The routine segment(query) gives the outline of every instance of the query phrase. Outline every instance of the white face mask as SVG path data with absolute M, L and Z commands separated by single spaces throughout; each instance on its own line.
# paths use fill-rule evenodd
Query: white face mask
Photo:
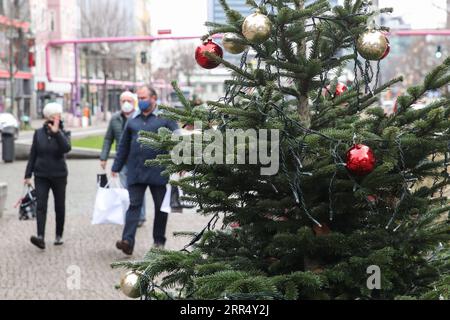
M 126 103 L 123 103 L 121 108 L 122 112 L 127 114 L 133 112 L 135 110 L 134 106 L 130 103 L 128 102 L 124 102 Z

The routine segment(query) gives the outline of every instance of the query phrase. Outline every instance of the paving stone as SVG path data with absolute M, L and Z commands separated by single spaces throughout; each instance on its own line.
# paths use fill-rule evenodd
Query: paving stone
M 41 251 L 34 247 L 29 240 L 36 231 L 36 221 L 18 221 L 18 210 L 13 208 L 14 204 L 20 197 L 23 190 L 23 176 L 27 162 L 16 162 L 12 164 L 0 164 L 0 182 L 8 183 L 8 200 L 4 214 L 0 221 L 0 231 L 2 239 L 0 243 L 0 300 L 22 299 L 27 300 L 118 300 L 127 299 L 121 292 L 114 289 L 124 271 L 110 268 L 111 263 L 128 259 L 137 260 L 143 257 L 152 246 L 153 214 L 153 205 L 147 205 L 148 215 L 146 225 L 138 231 L 135 255 L 130 259 L 115 248 L 115 242 L 121 238 L 122 226 L 91 226 L 91 220 L 96 191 L 96 176 L 99 171 L 99 162 L 95 160 L 68 160 L 70 176 L 67 192 L 67 213 L 65 229 L 64 246 L 58 247 L 53 246 L 55 227 L 53 200 L 50 196 L 46 233 L 47 250 Z M 199 231 L 205 226 L 209 219 L 196 214 L 192 209 L 182 214 L 170 214 L 167 230 L 167 249 L 180 250 L 188 243 L 190 239 L 173 237 L 173 231 Z M 79 273 L 79 289 L 76 281 L 70 281 Z M 147 192 L 147 203 L 152 204 L 150 192 Z

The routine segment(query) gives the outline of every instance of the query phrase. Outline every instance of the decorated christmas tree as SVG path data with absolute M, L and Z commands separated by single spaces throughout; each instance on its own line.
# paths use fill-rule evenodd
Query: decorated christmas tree
M 445 195 L 449 180 L 450 111 L 448 98 L 438 99 L 420 110 L 413 106 L 426 92 L 446 86 L 450 80 L 450 58 L 430 72 L 423 82 L 408 89 L 406 94 L 398 98 L 396 112 L 388 115 L 381 106 L 379 94 L 403 80 L 401 76 L 384 84 L 378 81 L 380 63 L 390 52 L 389 31 L 375 23 L 377 16 L 391 12 L 389 8 L 377 10 L 364 0 L 346 0 L 342 6 L 330 7 L 327 0 L 318 0 L 306 7 L 304 0 L 246 0 L 256 13 L 244 18 L 223 0 L 222 4 L 228 19 L 228 25 L 209 23 L 210 31 L 196 53 L 197 62 L 205 68 L 213 68 L 221 64 L 233 72 L 233 78 L 226 82 L 227 94 L 223 99 L 195 107 L 178 92 L 185 109 L 163 107 L 166 116 L 185 124 L 196 125 L 195 138 L 178 140 L 166 129 L 157 134 L 141 132 L 141 144 L 171 152 L 147 164 L 165 166 L 167 175 L 186 172 L 185 178 L 173 183 L 184 191 L 184 200 L 197 204 L 199 214 L 211 216 L 211 222 L 196 234 L 179 233 L 193 238 L 181 252 L 152 249 L 141 261 L 118 263 L 113 266 L 131 269 L 137 296 L 153 299 L 426 299 L 450 298 L 449 251 L 450 227 L 448 220 L 449 203 Z M 241 66 L 233 65 L 224 60 L 222 48 L 211 38 L 215 35 L 223 35 L 223 48 L 233 54 L 243 54 Z M 356 75 L 353 83 L 340 83 L 339 78 L 343 69 L 350 66 Z M 231 131 L 235 133 L 234 144 L 229 144 Z M 182 161 L 174 161 L 174 155 L 182 155 Z

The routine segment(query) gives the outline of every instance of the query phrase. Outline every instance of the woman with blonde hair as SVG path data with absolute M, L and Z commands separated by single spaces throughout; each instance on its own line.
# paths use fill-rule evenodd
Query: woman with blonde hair
M 54 197 L 56 216 L 56 239 L 54 244 L 59 246 L 63 244 L 63 236 L 65 220 L 65 203 L 68 172 L 65 155 L 71 151 L 71 145 L 68 137 L 63 128 L 63 123 L 61 120 L 63 110 L 62 106 L 56 103 L 50 103 L 45 106 L 43 111 L 45 122 L 42 128 L 36 130 L 34 136 L 28 163 L 25 175 L 25 185 L 31 185 L 31 179 L 34 174 L 37 203 L 37 236 L 30 237 L 32 244 L 43 250 L 45 249 L 45 230 L 47 215 L 48 196 L 51 188 Z

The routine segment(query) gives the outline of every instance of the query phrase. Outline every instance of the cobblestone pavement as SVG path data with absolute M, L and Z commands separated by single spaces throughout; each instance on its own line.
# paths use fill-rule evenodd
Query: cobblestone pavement
M 67 210 L 65 238 L 65 245 L 61 247 L 53 247 L 55 225 L 52 196 L 50 197 L 46 236 L 47 250 L 43 252 L 31 245 L 28 238 L 36 232 L 36 221 L 24 222 L 18 221 L 17 210 L 13 208 L 14 204 L 20 197 L 23 187 L 22 183 L 26 162 L 18 162 L 11 164 L 0 163 L 0 181 L 8 184 L 7 210 L 0 219 L 0 300 L 24 299 L 29 300 L 116 300 L 127 299 L 121 292 L 114 290 L 125 270 L 114 270 L 109 267 L 112 262 L 129 259 L 115 248 L 115 242 L 121 238 L 122 226 L 94 226 L 90 223 L 96 190 L 96 175 L 98 171 L 98 161 L 69 161 L 69 183 L 67 191 Z M 190 239 L 173 237 L 173 231 L 199 231 L 206 225 L 208 219 L 190 211 L 182 214 L 170 214 L 167 232 L 168 238 L 167 249 L 181 250 Z M 148 222 L 138 233 L 135 254 L 131 259 L 141 259 L 152 245 L 153 216 L 153 208 L 148 208 Z M 78 289 L 76 278 L 77 274 L 81 275 Z M 149 204 L 152 197 L 147 193 Z

